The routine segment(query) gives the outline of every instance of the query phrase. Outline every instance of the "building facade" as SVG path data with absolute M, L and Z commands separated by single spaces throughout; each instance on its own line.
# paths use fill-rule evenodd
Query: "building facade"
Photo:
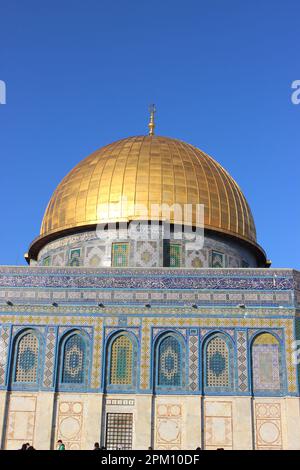
M 263 249 L 257 244 L 254 221 L 245 197 L 231 176 L 213 159 L 191 145 L 172 139 L 155 136 L 151 135 L 127 138 L 102 148 L 78 164 L 65 178 L 55 191 L 46 210 L 39 237 L 32 243 L 26 256 L 29 267 L 0 267 L 0 426 L 1 448 L 14 450 L 27 441 L 40 450 L 54 448 L 57 440 L 62 439 L 68 449 L 91 449 L 96 440 L 109 449 L 194 449 L 200 446 L 205 449 L 300 449 L 299 368 L 295 351 L 299 334 L 300 273 L 291 269 L 271 269 Z M 184 236 L 178 208 L 190 207 L 189 227 L 199 226 L 195 206 L 203 203 L 204 240 L 198 232 L 192 240 Z M 131 222 L 138 223 L 138 236 L 132 237 Z M 153 217 L 152 205 L 157 211 Z

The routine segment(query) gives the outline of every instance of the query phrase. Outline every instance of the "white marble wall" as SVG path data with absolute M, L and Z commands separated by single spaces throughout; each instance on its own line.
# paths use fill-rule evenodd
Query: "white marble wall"
M 0 392 L 0 417 L 2 436 L 2 448 L 11 449 L 19 449 L 24 442 L 28 442 L 38 449 L 48 449 L 55 447 L 57 439 L 62 439 L 68 449 L 92 449 L 95 442 L 105 443 L 105 413 L 133 413 L 133 448 L 147 450 L 149 446 L 162 450 L 192 450 L 200 446 L 206 449 L 216 449 L 220 447 L 227 449 L 300 449 L 300 404 L 298 398 L 265 398 L 237 397 L 207 397 L 203 399 L 197 396 L 185 395 L 176 396 L 126 395 L 112 395 L 104 397 L 100 394 L 77 394 L 61 393 L 55 396 L 51 393 L 37 393 L 15 392 L 8 394 Z M 204 434 L 200 434 L 203 426 Z M 101 441 L 101 428 L 103 432 Z

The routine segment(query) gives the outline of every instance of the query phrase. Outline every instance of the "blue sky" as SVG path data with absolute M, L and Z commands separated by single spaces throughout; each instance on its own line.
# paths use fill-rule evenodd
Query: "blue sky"
M 300 4 L 297 0 L 254 0 L 250 2 L 239 0 L 154 0 L 150 2 L 143 0 L 71 0 L 44 2 L 33 0 L 2 0 L 0 36 L 0 79 L 7 83 L 7 105 L 0 105 L 0 214 L 1 220 L 0 243 L 0 264 L 24 264 L 23 255 L 32 239 L 38 235 L 44 210 L 54 189 L 67 172 L 80 160 L 96 149 L 119 138 L 147 133 L 148 103 L 156 102 L 157 108 L 157 133 L 181 139 L 193 144 L 215 157 L 235 178 L 247 197 L 255 218 L 259 242 L 265 249 L 274 267 L 300 267 L 299 234 L 300 230 L 299 179 L 300 162 L 299 147 L 300 106 L 291 103 L 291 83 L 300 78 L 299 44 L 300 36 L 299 20 Z

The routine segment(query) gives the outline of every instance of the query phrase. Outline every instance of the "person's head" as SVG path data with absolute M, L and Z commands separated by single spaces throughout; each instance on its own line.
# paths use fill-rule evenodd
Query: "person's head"
M 201 447 L 197 447 L 196 449 L 197 451 L 201 450 Z
M 62 440 L 58 440 L 57 443 L 57 444 L 61 445 L 62 444 Z
M 28 446 L 27 450 L 35 450 L 33 446 Z
M 22 450 L 27 450 L 27 446 L 28 447 L 26 443 L 23 443 L 21 449 Z
M 95 449 L 99 449 L 100 447 L 99 443 L 97 442 L 95 442 L 94 447 Z
M 152 450 L 154 449 L 150 446 L 149 445 L 148 450 Z

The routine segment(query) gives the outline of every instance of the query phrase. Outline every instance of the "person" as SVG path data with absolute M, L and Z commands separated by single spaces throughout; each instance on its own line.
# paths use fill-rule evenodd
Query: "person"
M 27 445 L 26 443 L 23 443 L 21 449 L 18 450 L 26 451 L 28 446 Z
M 93 451 L 94 450 L 100 450 L 100 446 L 98 442 L 95 442 L 94 447 Z
M 201 447 L 197 447 L 196 450 L 197 451 L 201 451 L 202 450 Z
M 36 449 L 32 446 L 28 446 L 27 450 L 29 451 L 30 450 L 34 450 Z
M 150 446 L 149 445 L 148 450 L 152 450 L 154 449 Z
M 57 450 L 65 450 L 65 446 L 62 441 L 63 440 L 58 440 L 57 443 Z

